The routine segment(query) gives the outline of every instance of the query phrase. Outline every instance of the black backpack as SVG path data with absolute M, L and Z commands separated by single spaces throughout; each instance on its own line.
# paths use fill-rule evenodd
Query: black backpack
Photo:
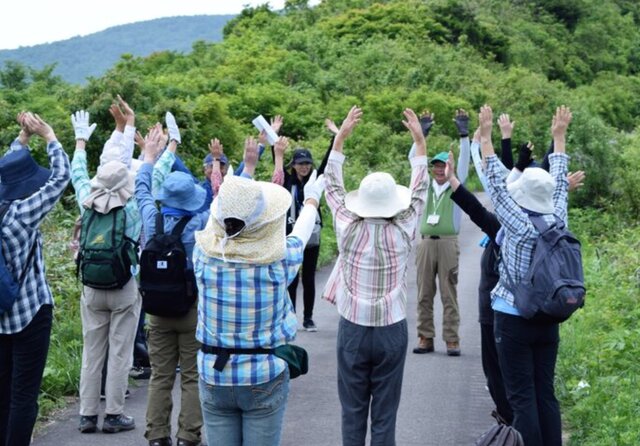
M 153 315 L 167 317 L 182 317 L 190 310 L 197 297 L 197 290 L 193 270 L 188 268 L 187 253 L 181 240 L 182 232 L 192 217 L 184 217 L 178 222 L 170 233 L 164 233 L 164 218 L 160 212 L 156 217 L 156 234 L 148 240 L 142 252 L 140 262 L 140 280 L 139 289 L 142 296 L 142 305 L 145 312 Z
M 549 225 L 542 216 L 530 216 L 531 221 L 540 234 L 535 246 L 531 265 L 520 283 L 515 284 L 507 270 L 507 288 L 513 293 L 515 306 L 524 318 L 544 322 L 557 323 L 562 322 L 569 318 L 576 310 L 584 305 L 586 291 L 584 280 L 580 243 L 566 227 L 563 221 L 555 215 L 556 223 Z
M 131 267 L 137 265 L 137 242 L 126 236 L 126 213 L 123 207 L 117 207 L 105 214 L 100 213 L 92 209 L 85 209 L 82 218 L 79 248 L 77 259 L 77 270 L 84 285 L 95 289 L 111 290 L 123 288 L 132 277 Z
M 525 446 L 521 435 L 517 430 L 510 426 L 505 424 L 496 424 L 478 438 L 475 443 L 475 446 Z

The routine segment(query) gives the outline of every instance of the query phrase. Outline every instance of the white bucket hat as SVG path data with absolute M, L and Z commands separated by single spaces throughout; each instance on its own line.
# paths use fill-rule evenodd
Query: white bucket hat
M 83 207 L 92 208 L 98 212 L 105 214 L 114 208 L 124 206 L 133 195 L 134 191 L 134 175 L 130 173 L 125 164 L 119 161 L 114 160 L 102 165 L 98 167 L 96 176 L 90 181 L 91 193 L 83 203 Z
M 508 184 L 507 188 L 511 196 L 517 204 L 523 208 L 542 214 L 553 214 L 555 209 L 553 201 L 553 195 L 556 185 L 556 183 L 552 176 L 544 169 L 535 167 L 525 169 L 521 176 L 516 180 Z
M 230 176 L 225 178 L 212 204 L 209 220 L 205 228 L 195 233 L 196 243 L 208 256 L 220 258 L 226 261 L 259 264 L 269 264 L 286 257 L 286 235 L 285 216 L 291 204 L 291 194 L 281 186 L 272 183 L 255 181 L 238 176 Z M 225 221 L 228 217 L 240 220 L 245 224 L 238 233 L 230 235 L 225 232 Z
M 394 179 L 390 174 L 382 172 L 376 172 L 366 176 L 361 182 L 358 190 L 350 192 L 345 196 L 345 207 L 350 211 L 363 218 L 390 218 L 409 207 L 411 200 L 411 191 L 405 186 L 397 185 Z

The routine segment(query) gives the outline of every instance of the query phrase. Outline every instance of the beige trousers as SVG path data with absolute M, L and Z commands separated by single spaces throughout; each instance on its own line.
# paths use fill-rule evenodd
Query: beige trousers
M 177 438 L 200 443 L 200 432 L 203 424 L 199 395 L 197 361 L 197 355 L 200 345 L 195 336 L 197 321 L 197 304 L 182 318 L 170 318 L 148 315 L 149 328 L 148 345 L 152 372 L 149 384 L 147 409 L 145 438 L 152 440 L 171 436 L 172 391 L 176 375 L 176 366 L 180 364 L 181 394 L 181 406 L 178 421 Z
M 136 281 L 134 277 L 120 290 L 99 290 L 84 286 L 81 301 L 81 316 L 83 328 L 83 352 L 80 382 L 80 415 L 92 416 L 98 415 L 102 370 L 108 346 L 108 365 L 105 391 L 106 401 L 105 414 L 123 414 L 126 388 L 128 384 L 128 376 L 132 363 L 134 342 L 141 306 L 141 299 L 138 293 Z
M 443 307 L 443 319 L 442 336 L 445 342 L 459 342 L 458 332 L 460 320 L 457 296 L 459 249 L 457 236 L 444 236 L 439 239 L 424 238 L 419 242 L 416 254 L 418 296 L 417 317 L 417 327 L 418 335 L 428 338 L 435 338 L 435 332 L 433 312 L 434 299 L 436 292 L 436 275 L 438 279 L 438 286 Z

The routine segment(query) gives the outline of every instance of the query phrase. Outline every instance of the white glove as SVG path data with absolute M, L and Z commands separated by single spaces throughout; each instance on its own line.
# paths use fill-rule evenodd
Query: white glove
M 314 169 L 308 181 L 304 187 L 304 195 L 305 199 L 315 199 L 318 204 L 320 203 L 320 200 L 325 188 L 325 182 L 324 175 L 317 176 L 317 171 Z
M 77 140 L 81 139 L 85 141 L 88 141 L 91 135 L 97 126 L 96 122 L 89 126 L 89 113 L 84 110 L 80 110 L 71 115 L 71 121 L 74 129 L 75 135 L 75 139 Z
M 166 112 L 165 118 L 166 126 L 168 130 L 169 134 L 169 140 L 175 140 L 179 145 L 181 142 L 181 138 L 179 129 L 176 122 L 175 118 L 171 112 Z

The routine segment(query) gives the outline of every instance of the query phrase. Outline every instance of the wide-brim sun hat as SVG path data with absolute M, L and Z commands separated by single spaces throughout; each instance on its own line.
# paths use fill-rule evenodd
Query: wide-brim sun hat
M 292 201 L 291 194 L 281 186 L 272 183 L 257 181 L 237 176 L 230 176 L 225 179 L 212 203 L 209 221 L 203 230 L 196 232 L 196 243 L 208 256 L 222 259 L 226 261 L 257 264 L 270 264 L 286 257 L 286 232 L 285 217 Z M 225 230 L 225 221 L 228 217 L 244 222 L 244 227 L 236 234 L 227 234 Z
M 542 214 L 552 214 L 555 210 L 553 199 L 553 195 L 556 185 L 556 183 L 552 176 L 545 169 L 534 167 L 526 168 L 520 177 L 507 185 L 507 189 L 515 202 L 520 206 L 525 209 Z
M 405 186 L 397 185 L 394 179 L 390 174 L 383 172 L 376 172 L 366 176 L 360 183 L 359 189 L 348 193 L 345 197 L 345 207 L 353 213 L 363 218 L 389 218 L 393 217 L 410 206 L 411 198 L 411 191 Z
M 47 181 L 51 175 L 51 171 L 39 165 L 33 158 L 28 150 L 16 150 L 6 155 L 0 159 L 0 200 L 13 200 L 27 197 L 38 191 Z
M 134 194 L 134 187 L 135 177 L 123 162 L 112 160 L 98 167 L 96 175 L 90 182 L 91 191 L 89 196 L 83 201 L 83 206 L 87 208 L 92 208 L 98 212 L 103 213 L 107 213 L 115 208 L 125 206 L 127 202 Z
M 200 185 L 196 184 L 192 176 L 184 172 L 179 171 L 175 171 L 167 175 L 159 191 L 156 193 L 154 198 L 162 203 L 163 205 L 178 209 L 189 211 L 195 211 L 201 208 L 204 204 L 206 200 L 206 191 Z

